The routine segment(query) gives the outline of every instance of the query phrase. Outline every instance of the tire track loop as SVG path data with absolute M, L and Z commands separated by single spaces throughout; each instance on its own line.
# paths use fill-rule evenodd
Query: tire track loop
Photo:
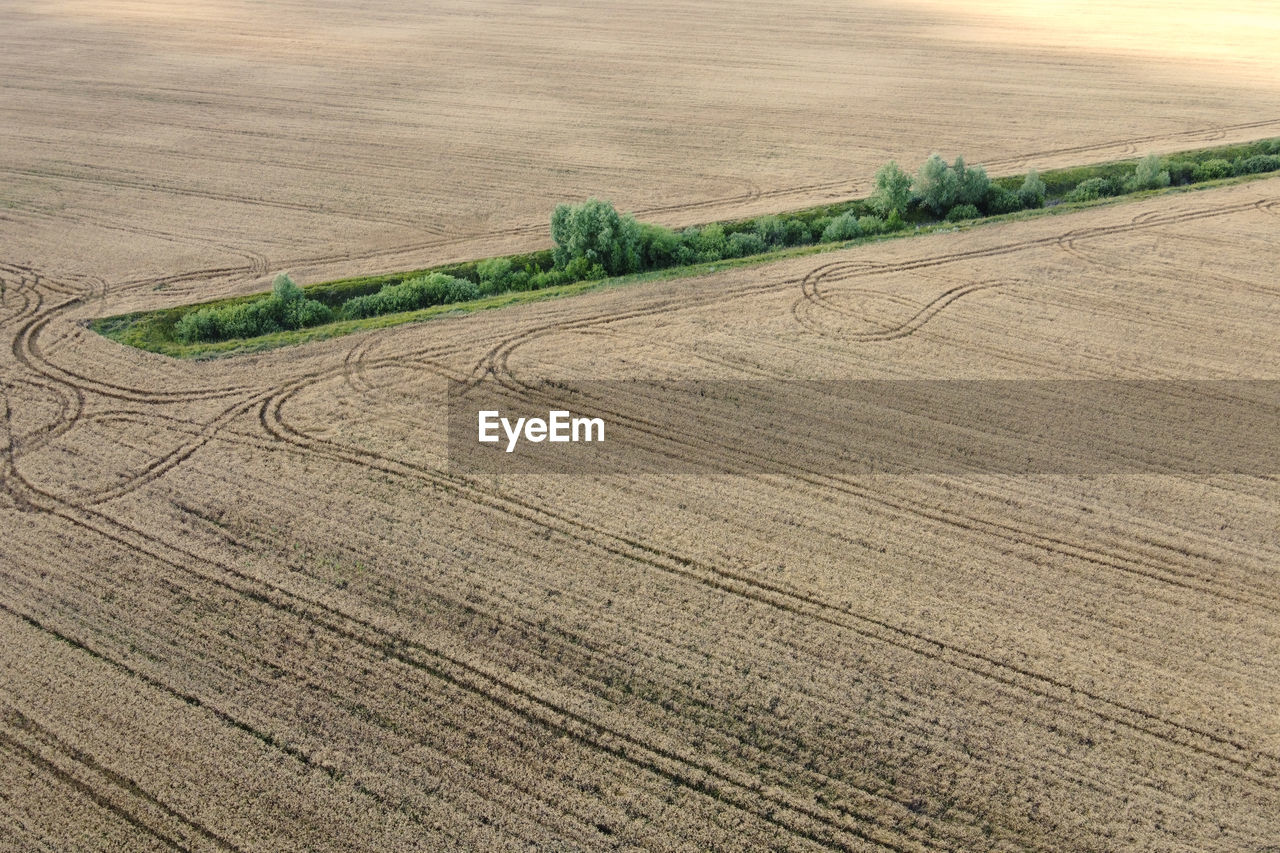
M 480 667 L 378 626 L 368 620 L 253 577 L 227 563 L 182 549 L 97 511 L 66 502 L 18 478 L 28 503 L 37 509 L 151 557 L 182 573 L 190 573 L 236 594 L 310 622 L 343 639 L 400 662 L 495 705 L 538 726 L 687 789 L 746 812 L 785 831 L 831 849 L 846 849 L 840 834 L 900 853 L 934 846 L 915 839 L 917 846 L 878 836 L 863 828 L 868 815 L 832 816 L 824 809 L 764 790 L 762 785 L 750 775 L 656 746 L 536 695 L 529 689 Z M 248 725 L 210 707 L 219 717 L 243 730 Z M 38 622 L 0 602 L 0 607 L 33 625 Z M 146 675 L 140 676 L 173 693 L 177 691 Z M 214 573 L 197 571 L 195 565 L 209 566 Z M 754 805 L 760 799 L 772 804 L 767 809 Z M 301 759 L 306 754 L 294 749 L 291 754 Z M 204 704 L 192 696 L 189 704 Z
M 1227 215 L 1255 208 L 1258 202 L 1246 202 L 1155 217 L 1143 221 L 1080 229 L 1064 235 L 1055 235 L 983 248 L 942 254 L 925 258 L 892 263 L 836 262 L 839 269 L 830 269 L 830 264 L 813 270 L 802 279 L 802 299 L 818 308 L 825 307 L 822 301 L 814 299 L 817 281 L 843 281 L 883 274 L 928 269 L 958 262 L 993 258 L 1046 246 L 1063 247 L 1073 245 L 1075 241 L 1128 233 L 1186 222 Z M 843 337 L 826 331 L 798 308 L 793 307 L 793 317 L 806 328 L 825 336 Z M 958 293 L 950 296 L 942 307 L 966 294 Z M 895 335 L 884 340 L 892 340 L 906 335 Z M 936 311 L 925 317 L 926 322 Z M 870 341 L 881 339 L 873 336 Z
M 885 501 L 884 496 L 869 492 L 853 481 L 837 482 L 815 476 L 810 484 L 823 489 L 831 488 L 901 510 L 910 515 L 924 515 L 942 523 L 1048 550 L 1202 593 L 1222 594 L 1217 590 L 1166 577 L 1162 565 L 1132 558 L 1095 553 L 1075 543 L 1025 530 L 1010 524 L 960 516 L 923 505 Z M 1039 673 L 1011 667 L 1021 677 L 1037 680 L 1133 716 L 1131 720 L 1111 720 L 1208 755 L 1227 760 L 1246 770 L 1259 758 L 1272 758 L 1255 752 L 1243 744 L 1210 731 L 1164 719 L 1138 708 L 1101 697 Z M 542 327 L 514 337 L 492 349 L 472 372 L 472 385 L 489 375 L 515 390 L 529 390 L 512 377 L 505 364 L 512 350 L 539 335 L 594 324 L 605 324 L 628 317 L 620 315 Z M 1146 227 L 1229 214 L 1254 207 L 1254 202 L 1188 212 L 1142 223 L 1086 229 L 1089 237 L 1124 232 Z M 1051 236 L 993 249 L 954 253 L 920 261 L 911 261 L 882 267 L 917 269 L 1035 246 L 1051 245 L 1059 238 Z M 979 653 L 942 646 L 950 652 L 981 661 L 985 666 L 1010 666 Z M 1226 751 L 1225 755 L 1195 744 L 1191 739 L 1202 739 Z M 1274 605 L 1243 598 L 1238 602 L 1273 609 Z M 1254 779 L 1267 784 L 1274 770 Z M 915 639 L 929 644 L 936 641 L 914 634 Z M 671 437 L 660 433 L 659 439 L 670 442 Z M 882 624 L 888 630 L 906 630 Z M 273 411 L 279 416 L 279 401 Z M 698 447 L 695 452 L 705 452 L 706 448 Z M 679 555 L 664 555 L 679 560 Z
M 87 392 L 127 402 L 158 403 L 180 403 L 222 399 L 231 396 L 243 396 L 250 391 L 242 386 L 179 392 L 147 391 L 91 378 L 57 366 L 44 357 L 38 344 L 39 335 L 58 314 L 91 298 L 99 286 L 106 287 L 101 279 L 89 279 L 88 292 L 73 296 L 52 306 L 26 322 L 13 340 L 11 351 L 18 363 L 47 382 L 23 379 L 33 386 L 45 388 L 63 401 L 58 414 L 53 421 L 25 436 L 17 443 L 11 434 L 5 464 L 9 479 L 17 475 L 16 460 L 19 443 L 23 452 L 33 451 L 50 443 L 76 427 L 83 417 Z M 142 471 L 112 488 L 89 493 L 86 498 L 93 506 L 123 495 L 159 477 L 188 458 L 212 439 L 239 414 L 251 410 L 264 394 L 260 391 L 258 396 L 237 400 L 205 424 L 191 424 L 200 430 L 195 438 L 149 463 Z M 57 288 L 74 292 L 76 288 L 58 284 Z
M 807 277 L 805 294 L 792 305 L 791 312 L 797 323 L 809 331 L 828 337 L 837 337 L 841 340 L 856 343 L 891 341 L 909 337 L 954 302 L 973 293 L 1004 287 L 1031 284 L 1028 280 L 1016 277 L 975 281 L 951 287 L 917 309 L 916 313 L 896 325 L 877 323 L 881 327 L 873 331 L 860 332 L 830 329 L 810 315 L 814 308 L 847 317 L 861 319 L 855 312 L 844 309 L 817 293 L 817 282 Z M 893 300 L 892 294 L 866 289 L 857 291 Z M 845 290 L 849 294 L 855 290 Z
M 302 385 L 265 403 L 259 414 L 265 430 L 277 438 L 373 471 L 422 481 L 504 515 L 513 516 L 614 556 L 629 560 L 804 617 L 811 618 L 950 666 L 1071 707 L 1082 699 L 1096 707 L 1077 706 L 1099 718 L 1210 758 L 1234 764 L 1242 778 L 1268 788 L 1275 787 L 1280 761 L 1228 737 L 1188 724 L 1171 721 L 1145 710 L 985 654 L 956 646 L 877 618 L 832 605 L 815 596 L 697 560 L 643 542 L 596 528 L 538 505 L 487 490 L 469 479 L 308 436 L 291 428 L 281 417 L 280 408 Z M 940 523 L 1043 548 L 1114 567 L 1120 567 L 1050 536 L 1039 542 L 1017 527 L 988 522 L 982 524 L 922 505 L 892 501 L 851 481 L 837 484 L 823 477 L 795 475 L 815 486 L 861 497 L 911 516 L 924 516 Z
M 21 327 L 13 341 L 11 349 L 15 358 L 27 369 L 49 381 L 75 389 L 80 392 L 90 392 L 115 399 L 132 402 L 165 403 L 184 403 L 219 399 L 254 390 L 245 386 L 229 386 L 182 391 L 150 391 L 93 378 L 54 364 L 43 356 L 38 345 L 38 338 L 47 326 L 59 313 L 84 302 L 84 296 L 74 296 L 51 307 L 42 314 L 29 320 Z
M 58 410 L 49 423 L 20 435 L 11 433 L 9 446 L 11 455 L 16 458 L 19 448 L 24 453 L 36 451 L 72 428 L 83 412 L 85 403 L 84 393 L 65 393 L 62 388 L 25 377 L 20 379 L 10 381 L 7 387 L 15 391 L 20 384 L 45 392 L 57 401 Z
M 4 701 L 0 701 L 0 741 L 55 778 L 87 796 L 97 804 L 177 850 L 191 850 L 193 841 L 199 839 L 217 849 L 234 853 L 241 849 L 197 821 L 168 806 L 129 777 L 105 767 L 87 753 L 64 741 L 55 734 Z M 143 803 L 143 809 L 153 813 L 158 812 L 182 829 L 176 836 L 146 821 L 135 811 L 118 804 L 114 798 L 102 791 L 103 786 Z M 47 756 L 52 753 L 83 768 L 99 783 L 95 785 L 83 780 Z M 17 738 L 3 727 L 16 731 L 21 734 Z
M 189 458 L 215 438 L 219 438 L 222 431 L 238 417 L 250 411 L 261 403 L 269 395 L 264 392 L 235 403 L 224 409 L 212 419 L 203 424 L 186 421 L 198 431 L 195 436 L 175 449 L 154 459 L 140 470 L 127 477 L 120 483 L 112 487 L 79 493 L 75 502 L 82 506 L 96 506 L 127 494 L 157 479 Z
M 13 324 L 39 311 L 43 299 L 38 287 L 38 279 L 23 268 L 0 262 L 0 308 L 4 313 L 0 315 L 0 328 Z
M 931 514 L 933 520 L 976 533 L 981 532 L 1020 544 L 1086 561 L 1095 565 L 1161 583 L 1278 613 L 1280 609 L 1267 589 L 1257 588 L 1252 597 L 1243 590 L 1237 593 L 1224 590 L 1214 580 L 1194 571 L 1179 571 L 1145 553 L 1133 551 L 1119 543 L 1109 552 L 1008 523 L 955 512 L 944 513 L 926 504 L 906 501 L 886 503 L 886 498 L 874 492 L 866 491 L 856 480 L 830 477 L 822 471 L 793 468 L 792 476 L 806 475 L 817 478 L 811 485 L 821 489 L 830 489 L 915 515 Z M 655 438 L 659 449 L 675 443 L 689 445 L 689 452 L 701 455 L 721 453 L 721 460 L 731 464 L 739 461 L 743 450 L 735 449 L 732 455 L 724 456 L 726 448 L 719 444 L 700 442 L 695 446 L 686 441 L 677 441 L 659 424 L 637 417 L 634 413 L 610 411 L 610 401 L 602 401 L 594 410 L 611 414 L 614 420 Z M 510 353 L 525 341 L 516 341 L 513 346 L 501 350 L 482 376 L 471 381 L 469 389 L 489 374 L 507 389 L 523 395 L 539 394 L 542 389 L 520 382 L 507 365 Z M 1191 553 L 1184 544 L 1154 543 L 1163 551 L 1212 562 L 1221 561 L 1206 553 Z M 760 468 L 738 466 L 738 474 L 745 476 L 757 475 Z M 777 460 L 761 458 L 754 460 L 766 470 Z M 674 459 L 675 450 L 667 452 Z
M 1173 571 L 1165 564 L 1134 553 L 1116 555 L 1009 524 L 985 519 L 945 514 L 934 520 L 976 531 L 986 532 L 1018 543 L 1044 549 L 1152 580 L 1274 611 L 1278 608 L 1271 597 L 1255 598 L 1228 593 L 1211 584 L 1197 574 Z M 789 279 L 769 284 L 741 286 L 710 295 L 668 300 L 627 313 L 547 324 L 530 329 L 497 344 L 476 363 L 467 382 L 468 389 L 490 376 L 512 390 L 524 394 L 531 390 L 514 379 L 507 364 L 511 351 L 542 335 L 602 326 L 678 308 L 693 307 L 720 300 L 789 286 L 799 279 Z M 948 253 L 927 258 L 872 266 L 864 262 L 833 262 L 819 266 L 808 275 L 838 273 L 841 280 L 858 276 L 936 267 L 945 264 L 1056 244 L 1057 235 L 984 249 Z M 1134 223 L 1083 229 L 1076 233 L 1091 238 L 1241 212 L 1256 206 L 1251 202 L 1188 211 Z M 858 487 L 852 480 L 844 483 L 826 483 L 822 486 L 840 491 Z M 918 513 L 939 511 L 924 505 L 895 507 L 900 510 Z M 859 497 L 881 503 L 882 497 L 860 490 Z M 654 430 L 656 425 L 640 422 L 636 428 Z M 659 440 L 669 442 L 671 437 L 658 433 Z M 962 294 L 952 294 L 952 301 Z M 1209 555 L 1196 555 L 1211 560 Z
M 965 261 L 983 259 L 1059 244 L 1062 236 L 1054 235 L 972 250 L 964 250 L 898 262 L 834 261 L 818 266 L 804 275 L 771 282 L 731 286 L 715 293 L 671 298 L 628 312 L 570 321 L 552 322 L 526 330 L 495 345 L 476 362 L 467 381 L 468 385 L 474 385 L 488 376 L 499 376 L 498 365 L 511 350 L 539 336 L 646 317 L 676 309 L 700 307 L 716 302 L 783 289 L 798 284 L 812 292 L 814 280 L 843 281 L 861 277 L 932 268 Z M 1256 207 L 1258 202 L 1247 202 L 1166 215 L 1142 222 L 1093 227 L 1073 232 L 1073 239 L 1085 239 L 1126 233 L 1177 223 L 1227 215 Z
M 1132 278 L 1142 278 L 1155 282 L 1182 281 L 1186 272 L 1164 260 L 1155 262 L 1144 261 L 1137 267 L 1119 260 L 1104 251 L 1091 253 L 1079 247 L 1076 243 L 1094 236 L 1078 231 L 1068 231 L 1059 236 L 1058 248 L 1070 257 L 1087 265 L 1108 269 Z M 1224 274 L 1216 269 L 1207 272 L 1204 268 L 1196 270 L 1197 280 L 1216 283 L 1226 287 L 1271 296 L 1277 292 L 1274 286 L 1260 285 L 1253 281 Z M 1174 223 L 1163 221 L 1153 210 L 1134 217 L 1130 224 L 1140 229 Z M 1234 244 L 1219 242 L 1197 235 L 1178 234 L 1171 238 L 1183 242 L 1198 241 L 1221 247 L 1225 251 Z M 1260 210 L 1265 209 L 1265 204 L 1277 205 L 1277 199 L 1255 201 L 1251 206 Z M 1169 238 L 1157 232 L 1151 236 L 1157 248 L 1161 241 Z

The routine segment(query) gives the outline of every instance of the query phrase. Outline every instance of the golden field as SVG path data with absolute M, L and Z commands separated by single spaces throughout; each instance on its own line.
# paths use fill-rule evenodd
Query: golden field
M 594 194 L 651 221 L 680 225 L 861 195 L 884 159 L 913 164 L 935 149 L 1009 173 L 1280 134 L 1280 66 L 1269 5 L 1052 3 L 858 3 L 417 4 L 388 0 L 369 5 L 121 2 L 11 3 L 0 15 L 0 383 L 0 657 L 0 848 L 16 850 L 810 849 L 1267 851 L 1280 839 L 1280 492 L 1276 476 L 851 476 L 811 469 L 716 476 L 467 476 L 448 469 L 443 440 L 447 380 L 632 379 L 1280 379 L 1280 178 L 625 286 L 235 358 L 182 362 L 116 345 L 84 327 L 90 318 L 262 289 L 281 270 L 307 282 L 546 246 L 550 206 Z

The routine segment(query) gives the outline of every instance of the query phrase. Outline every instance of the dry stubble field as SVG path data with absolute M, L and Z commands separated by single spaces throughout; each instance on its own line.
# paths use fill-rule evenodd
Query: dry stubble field
M 670 225 L 815 202 L 861 190 L 880 161 L 944 148 L 1003 172 L 1276 134 L 1280 101 L 1264 3 L 1214 17 L 1195 46 L 1153 47 L 1146 7 L 1075 3 L 1070 28 L 1039 29 L 1011 2 L 944 14 L 936 4 L 637 4 L 604 17 L 595 5 L 275 6 L 87 2 L 5 6 L 0 84 L 1 474 L 0 846 L 11 849 L 829 848 L 915 850 L 1274 850 L 1280 838 L 1280 485 L 1262 477 L 848 477 L 798 468 L 790 476 L 466 478 L 443 468 L 443 394 L 447 379 L 487 376 L 516 384 L 546 377 L 897 378 L 1278 378 L 1280 179 L 935 236 L 378 332 L 250 357 L 187 364 L 122 348 L 83 329 L 86 318 L 258 288 L 280 269 L 309 280 L 542 245 L 550 204 L 594 192 Z

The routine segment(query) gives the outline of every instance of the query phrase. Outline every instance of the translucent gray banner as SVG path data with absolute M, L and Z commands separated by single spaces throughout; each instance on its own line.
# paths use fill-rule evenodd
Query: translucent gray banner
M 448 461 L 451 471 L 468 474 L 539 473 L 819 474 L 824 475 L 971 473 L 1096 475 L 1117 473 L 1242 474 L 1269 476 L 1280 473 L 1280 380 L 1140 380 L 550 381 L 528 384 L 488 379 L 475 383 L 451 383 L 448 402 Z

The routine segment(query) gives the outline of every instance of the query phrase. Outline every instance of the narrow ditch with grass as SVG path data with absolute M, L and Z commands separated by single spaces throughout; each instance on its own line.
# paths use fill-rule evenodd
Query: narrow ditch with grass
M 982 167 L 932 156 L 912 175 L 891 161 L 876 173 L 876 190 L 868 197 L 753 218 L 714 222 L 678 230 L 636 220 L 598 199 L 557 206 L 550 219 L 553 249 L 301 286 L 279 275 L 270 292 L 95 319 L 90 328 L 119 343 L 178 358 L 208 358 L 252 352 L 449 315 L 485 310 L 640 281 L 697 276 L 733 267 L 759 265 L 785 258 L 964 227 L 1065 213 L 1102 204 L 1227 185 L 1280 173 L 1280 137 L 1247 143 L 990 179 Z

